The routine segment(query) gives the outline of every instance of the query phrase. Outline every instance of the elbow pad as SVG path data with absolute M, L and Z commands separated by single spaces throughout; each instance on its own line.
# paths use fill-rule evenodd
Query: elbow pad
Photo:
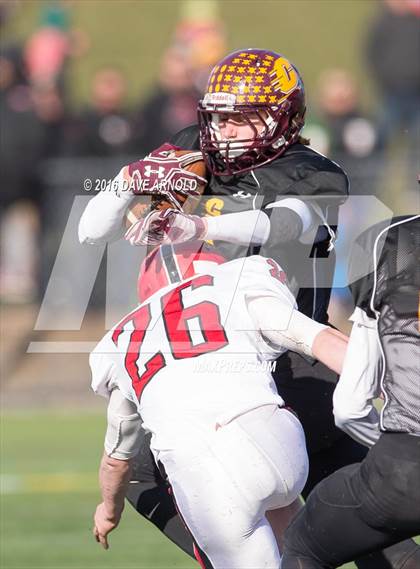
M 108 419 L 108 423 L 104 446 L 107 456 L 121 460 L 128 460 L 134 457 L 138 452 L 142 435 L 141 423 L 141 419 L 135 404 L 124 397 L 119 389 L 115 388 L 111 393 L 107 415 Z

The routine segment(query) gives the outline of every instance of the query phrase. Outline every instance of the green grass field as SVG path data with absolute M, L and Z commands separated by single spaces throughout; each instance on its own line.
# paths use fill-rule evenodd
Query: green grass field
M 101 453 L 104 424 L 104 417 L 97 415 L 79 415 L 23 414 L 3 417 L 1 427 L 1 475 L 1 532 L 2 536 L 0 565 L 3 569 L 32 568 L 66 568 L 78 569 L 135 568 L 144 569 L 182 568 L 189 569 L 197 565 L 165 539 L 149 524 L 144 522 L 128 505 L 120 528 L 111 537 L 111 549 L 105 552 L 94 540 L 91 533 L 93 511 L 99 499 L 96 470 Z
M 104 428 L 104 416 L 86 414 L 60 415 L 48 413 L 24 413 L 3 416 L 1 423 L 1 530 L 0 565 L 1 569 L 97 569 L 113 568 L 118 569 L 189 569 L 199 566 L 162 536 L 160 532 L 139 517 L 128 504 L 119 528 L 110 537 L 111 548 L 105 552 L 94 540 L 91 533 L 93 512 L 99 499 L 96 471 L 101 453 Z M 355 567 L 350 563 L 345 569 Z

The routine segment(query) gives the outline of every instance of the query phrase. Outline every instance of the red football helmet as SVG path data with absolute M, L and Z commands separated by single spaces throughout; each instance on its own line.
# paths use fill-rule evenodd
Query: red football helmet
M 198 110 L 201 149 L 209 170 L 216 175 L 231 175 L 247 171 L 267 163 L 284 153 L 287 148 L 297 140 L 304 124 L 305 106 L 305 99 L 303 82 L 296 68 L 283 56 L 271 51 L 255 49 L 247 49 L 232 53 L 219 62 L 211 72 L 204 97 L 200 100 Z M 242 121 L 252 127 L 254 134 L 252 138 L 231 140 L 222 138 L 218 126 L 221 115 L 225 116 L 233 113 L 239 114 Z M 264 127 L 260 134 L 255 126 L 255 117 L 259 118 Z
M 226 260 L 211 247 L 204 242 L 200 241 L 191 242 L 175 245 L 162 245 L 157 247 L 146 257 L 141 266 L 138 281 L 138 297 L 140 302 L 143 302 L 153 294 L 159 290 L 169 285 L 192 277 L 198 274 L 205 272 L 205 265 L 200 265 L 196 262 L 209 262 L 215 264 L 222 264 Z

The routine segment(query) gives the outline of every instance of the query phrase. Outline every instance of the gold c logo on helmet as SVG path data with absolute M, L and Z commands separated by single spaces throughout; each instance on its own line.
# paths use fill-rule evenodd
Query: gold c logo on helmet
M 282 91 L 285 94 L 287 94 L 294 90 L 298 84 L 299 78 L 297 73 L 294 68 L 288 60 L 284 57 L 280 57 L 275 60 L 273 67 L 273 71 L 270 75 L 274 77 L 273 86 L 275 91 L 278 90 Z

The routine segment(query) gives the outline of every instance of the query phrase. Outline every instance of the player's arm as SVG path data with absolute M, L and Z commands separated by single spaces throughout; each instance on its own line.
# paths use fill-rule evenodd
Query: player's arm
M 318 226 L 326 223 L 314 212 L 313 208 L 297 198 L 289 198 L 272 204 L 265 210 L 250 210 L 210 217 L 200 217 L 196 215 L 189 215 L 172 209 L 164 212 L 152 212 L 149 216 L 148 223 L 143 224 L 140 232 L 135 234 L 134 241 L 130 234 L 130 242 L 134 244 L 181 243 L 193 240 L 210 240 L 223 241 L 236 244 L 261 246 L 270 241 L 271 244 L 284 243 L 298 239 L 307 240 L 312 243 L 318 240 L 324 240 L 329 231 L 317 232 Z
M 381 394 L 378 382 L 378 363 L 380 354 L 374 319 L 370 318 L 360 308 L 356 308 L 352 318 L 354 322 L 341 375 L 333 396 L 335 422 L 337 426 L 346 432 L 357 441 L 369 447 L 376 443 L 380 435 L 379 428 L 379 416 L 372 401 Z
M 252 210 L 205 218 L 207 228 L 204 239 L 219 240 L 241 244 L 263 245 L 269 241 L 273 244 L 284 243 L 311 236 L 311 244 L 316 239 L 324 239 L 327 235 L 327 229 L 324 234 L 320 233 L 315 236 L 318 226 L 324 223 L 316 213 L 311 205 L 298 198 L 291 197 L 273 202 L 267 205 L 264 210 Z
M 99 478 L 102 498 L 102 502 L 97 507 L 94 516 L 94 527 L 93 531 L 96 541 L 102 545 L 107 550 L 109 546 L 108 541 L 108 534 L 118 526 L 124 506 L 124 500 L 131 474 L 131 460 L 120 460 L 109 457 L 105 452 L 100 465 Z
M 108 185 L 105 191 L 101 191 L 92 199 L 88 203 L 82 215 L 79 223 L 78 234 L 80 243 L 84 243 L 93 244 L 112 241 L 122 237 L 124 233 L 123 221 L 126 210 L 134 198 L 134 194 L 129 190 L 130 184 L 127 165 L 118 174 Z
M 316 358 L 338 373 L 342 370 L 348 338 L 340 332 L 317 322 L 309 318 L 300 312 L 285 298 L 270 296 L 266 297 L 252 298 L 248 303 L 248 310 L 253 320 L 265 339 L 272 345 L 279 348 L 279 351 L 286 349 Z
M 124 500 L 130 478 L 133 460 L 138 451 L 142 434 L 141 427 L 141 419 L 135 404 L 124 397 L 118 388 L 111 392 L 107 413 L 108 423 L 105 441 L 105 449 L 99 469 L 99 479 L 102 498 L 102 502 L 97 506 L 94 518 L 94 535 L 97 541 L 106 549 L 108 548 L 108 534 L 118 526 L 124 507 Z
M 207 218 L 208 228 L 206 239 L 221 240 L 236 242 L 239 238 L 235 231 L 239 231 L 242 236 L 241 244 L 274 245 L 299 240 L 303 242 L 312 244 L 328 237 L 334 238 L 334 232 L 329 226 L 325 212 L 325 204 L 329 203 L 338 206 L 345 200 L 348 194 L 348 180 L 345 174 L 333 163 L 322 159 L 322 165 L 303 162 L 299 168 L 299 179 L 294 179 L 289 188 L 290 195 L 278 196 L 264 205 L 263 209 L 259 212 L 255 210 Z M 242 224 L 248 223 L 248 233 L 243 233 Z M 253 214 L 253 218 L 246 219 L 242 216 L 246 213 Z M 257 170 L 253 175 L 260 186 L 258 179 L 259 175 Z M 272 187 L 275 183 L 272 179 L 267 186 Z M 264 189 L 264 183 L 261 179 L 261 188 Z M 264 193 L 273 194 L 273 190 Z M 323 230 L 318 230 L 321 225 Z
M 183 169 L 178 158 L 174 157 L 174 151 L 179 150 L 179 148 L 169 143 L 165 143 L 144 158 L 136 161 L 123 167 L 116 177 L 108 184 L 105 190 L 98 193 L 88 204 L 82 215 L 79 225 L 79 242 L 92 244 L 111 241 L 124 236 L 123 220 L 127 209 L 136 195 L 149 195 L 154 193 L 170 195 L 172 191 L 169 187 L 176 187 L 179 181 L 182 187 L 190 187 L 192 181 L 201 184 L 204 180 L 196 174 Z M 193 188 L 190 192 L 193 196 Z
M 313 356 L 334 371 L 339 374 L 342 372 L 346 352 L 348 344 L 348 337 L 341 332 L 330 327 L 327 327 L 315 336 L 312 346 L 312 350 Z
M 173 214 L 171 219 L 167 217 L 161 221 L 165 228 L 163 243 L 180 243 L 194 239 L 223 241 L 245 245 L 274 245 L 298 240 L 312 244 L 317 241 L 321 241 L 330 236 L 333 240 L 335 236 L 333 230 L 329 227 L 325 213 L 325 207 L 327 203 L 338 207 L 348 196 L 348 179 L 338 166 L 327 160 L 318 156 L 313 164 L 313 159 L 307 163 L 305 159 L 299 166 L 299 176 L 291 176 L 287 197 L 282 191 L 282 197 L 275 197 L 275 188 L 276 180 L 272 179 L 265 184 L 263 180 L 258 181 L 258 170 L 252 174 L 264 194 L 274 194 L 273 199 L 265 204 L 262 210 L 251 210 L 218 216 L 201 218 L 197 216 Z M 145 235 L 140 235 L 138 243 L 145 242 Z M 323 229 L 318 231 L 320 225 Z M 168 230 L 172 227 L 173 231 Z
M 329 226 L 320 206 L 319 206 L 312 200 L 304 200 L 294 196 L 280 199 L 269 204 L 264 208 L 270 217 L 270 231 L 267 240 L 272 245 L 298 240 L 303 242 L 312 244 L 325 239 L 330 232 L 330 237 L 335 237 L 333 231 Z M 322 226 L 321 230 L 317 229 Z

